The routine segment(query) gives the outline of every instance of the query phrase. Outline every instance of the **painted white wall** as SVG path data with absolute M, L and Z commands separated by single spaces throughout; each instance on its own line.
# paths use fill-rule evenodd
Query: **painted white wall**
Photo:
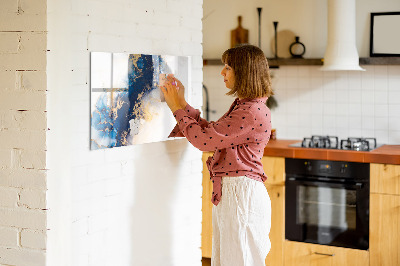
M 44 265 L 46 258 L 46 225 L 47 221 L 46 200 L 46 123 L 47 119 L 46 104 L 46 0 L 37 0 L 34 5 L 25 1 L 0 1 L 0 265 Z
M 321 72 L 318 66 L 282 66 L 278 69 L 272 69 L 274 91 L 279 107 L 272 111 L 272 124 L 277 130 L 277 137 L 283 139 L 299 139 L 313 135 L 336 135 L 340 138 L 355 137 L 376 137 L 380 144 L 400 144 L 400 97 L 399 93 L 400 83 L 400 66 L 380 66 L 368 65 L 365 72 L 340 71 L 336 72 Z M 327 1 L 258 1 L 249 2 L 233 1 L 215 1 L 205 0 L 203 25 L 204 43 L 204 58 L 220 58 L 223 51 L 229 48 L 230 42 L 229 30 L 236 28 L 236 16 L 243 15 L 243 27 L 250 29 L 250 43 L 257 45 L 258 21 L 257 6 L 263 7 L 263 29 L 269 29 L 262 32 L 262 48 L 267 56 L 272 56 L 271 48 L 267 46 L 273 38 L 273 30 L 272 21 L 279 20 L 278 30 L 290 29 L 300 36 L 307 48 L 306 57 L 323 57 L 326 45 L 326 18 L 325 14 Z M 370 0 L 366 1 L 356 0 L 357 47 L 361 57 L 369 57 L 369 12 L 400 11 L 400 1 L 387 0 L 378 2 Z M 217 120 L 229 107 L 233 99 L 225 95 L 226 89 L 220 74 L 222 66 L 205 66 L 203 70 L 204 76 L 204 83 L 208 88 L 210 96 L 210 109 L 217 112 L 210 114 L 210 120 Z
M 249 30 L 249 44 L 258 45 L 258 15 L 257 8 L 262 7 L 261 18 L 261 47 L 268 58 L 274 55 L 273 51 L 274 33 L 273 21 L 279 21 L 277 31 L 290 31 L 300 37 L 300 41 L 306 46 L 305 58 L 320 58 L 324 56 L 327 38 L 327 0 L 283 0 L 279 1 L 267 0 L 241 1 L 242 0 L 204 0 L 204 10 L 203 27 L 204 43 L 204 58 L 220 58 L 221 54 L 230 46 L 230 31 L 237 27 L 237 17 L 242 15 L 242 26 Z M 400 2 L 397 0 L 384 0 L 380 1 L 370 0 L 356 0 L 356 39 L 357 47 L 360 57 L 369 57 L 370 12 L 377 12 L 400 11 Z
M 48 50 L 47 68 L 48 104 L 48 166 L 49 170 L 47 199 L 49 208 L 47 265 L 201 265 L 201 192 L 202 172 L 201 153 L 195 149 L 184 139 L 148 144 L 93 151 L 89 151 L 90 127 L 89 52 L 94 51 L 123 52 L 193 56 L 192 65 L 193 106 L 198 107 L 202 106 L 202 0 L 153 0 L 149 1 L 129 0 L 103 0 L 99 1 L 85 0 L 48 0 Z

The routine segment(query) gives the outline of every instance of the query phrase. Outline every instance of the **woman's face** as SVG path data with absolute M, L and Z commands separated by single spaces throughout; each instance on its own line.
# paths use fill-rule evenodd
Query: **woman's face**
M 227 88 L 232 89 L 234 88 L 235 81 L 235 77 L 233 69 L 228 65 L 226 63 L 223 69 L 222 68 L 221 75 L 223 76 L 225 85 Z

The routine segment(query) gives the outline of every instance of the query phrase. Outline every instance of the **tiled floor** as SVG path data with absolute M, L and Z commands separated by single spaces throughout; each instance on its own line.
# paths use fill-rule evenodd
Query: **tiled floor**
M 204 258 L 203 256 L 202 261 L 202 266 L 211 266 L 211 259 L 209 258 Z

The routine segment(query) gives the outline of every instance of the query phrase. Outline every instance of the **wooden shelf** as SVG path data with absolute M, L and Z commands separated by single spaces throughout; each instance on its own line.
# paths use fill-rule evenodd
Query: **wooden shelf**
M 360 58 L 359 63 L 360 61 L 360 65 L 400 65 L 400 57 L 368 57 L 366 58 Z
M 309 65 L 323 65 L 323 58 L 279 58 L 277 59 L 273 58 L 269 58 L 268 60 L 270 68 L 276 68 L 280 66 Z M 359 59 L 360 65 L 400 65 L 400 57 L 368 57 Z M 203 59 L 203 65 L 205 66 L 210 65 L 208 66 L 217 65 L 222 65 L 221 59 Z
M 322 65 L 322 59 L 320 58 L 277 58 L 279 59 L 272 58 L 268 58 L 268 62 L 270 67 L 278 67 L 282 65 Z M 220 59 L 204 59 L 203 62 L 204 66 L 209 65 L 222 65 L 222 63 Z

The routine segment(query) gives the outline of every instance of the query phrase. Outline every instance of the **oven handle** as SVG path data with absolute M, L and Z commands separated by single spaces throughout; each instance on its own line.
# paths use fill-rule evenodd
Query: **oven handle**
M 363 183 L 361 182 L 352 183 L 342 182 L 323 181 L 319 180 L 313 181 L 305 180 L 301 178 L 292 177 L 288 177 L 287 180 L 288 181 L 292 181 L 306 185 L 316 185 L 321 184 L 330 185 L 328 184 L 339 185 L 344 186 L 349 188 L 360 189 L 363 187 Z

